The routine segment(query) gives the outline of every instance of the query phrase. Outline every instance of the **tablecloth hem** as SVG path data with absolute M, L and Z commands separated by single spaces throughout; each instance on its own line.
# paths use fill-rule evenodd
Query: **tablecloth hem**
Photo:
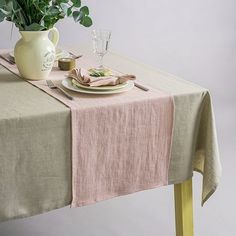
M 108 195 L 104 197 L 96 199 L 85 201 L 80 201 L 72 200 L 71 204 L 71 208 L 81 207 L 83 206 L 95 204 L 95 203 L 111 199 L 117 197 L 125 196 L 128 195 L 133 194 L 137 192 L 140 192 L 148 190 L 153 189 L 160 187 L 168 186 L 168 183 L 162 184 L 161 182 L 161 184 L 149 186 L 150 187 L 135 190 L 127 192 L 123 192 L 121 193 Z
M 36 211 L 38 212 L 33 212 L 22 214 L 15 216 L 11 217 L 11 216 L 9 217 L 7 216 L 0 218 L 0 223 L 9 221 L 10 220 L 15 220 L 25 218 L 31 217 L 42 214 L 55 210 L 60 209 L 62 208 L 70 205 L 70 204 L 71 199 L 70 201 L 59 203 L 58 203 L 53 206 L 49 202 L 48 207 L 43 208 L 43 207 L 39 210 Z

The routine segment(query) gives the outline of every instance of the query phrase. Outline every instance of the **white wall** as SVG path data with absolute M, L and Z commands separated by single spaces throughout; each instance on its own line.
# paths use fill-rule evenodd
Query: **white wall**
M 224 174 L 220 187 L 204 208 L 200 208 L 200 178 L 196 174 L 195 185 L 195 221 L 196 235 L 213 236 L 232 236 L 236 235 L 236 230 L 234 220 L 236 216 L 236 208 L 235 204 L 236 194 L 231 180 L 235 179 L 234 171 L 236 162 L 234 157 L 233 146 L 236 140 L 235 127 L 236 113 L 235 109 L 236 101 L 235 91 L 236 85 L 235 79 L 236 69 L 236 0 L 230 0 L 128 0 L 96 0 L 87 2 L 91 9 L 95 28 L 106 28 L 112 30 L 112 41 L 111 48 L 119 52 L 143 62 L 168 71 L 209 88 L 213 96 L 213 101 L 215 105 L 220 147 L 223 162 Z M 159 235 L 163 236 L 174 235 L 174 223 L 172 187 L 148 191 L 100 203 L 96 205 L 77 209 L 64 209 L 43 215 L 22 220 L 12 221 L 0 224 L 0 236 L 27 236 L 31 235 L 38 236 L 66 235 L 103 236 L 114 235 L 123 236 L 146 236 Z M 74 45 L 91 42 L 90 35 L 91 29 L 85 29 L 69 20 L 57 24 L 61 34 L 61 45 Z M 0 48 L 7 47 L 13 47 L 18 35 L 14 29 L 13 40 L 10 42 L 10 23 L 2 23 L 0 27 Z

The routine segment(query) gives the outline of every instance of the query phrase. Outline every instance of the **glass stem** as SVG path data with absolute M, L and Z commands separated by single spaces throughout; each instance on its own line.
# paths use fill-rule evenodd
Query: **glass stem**
M 103 69 L 104 68 L 103 65 L 103 59 L 104 55 L 100 55 L 99 60 L 99 69 Z

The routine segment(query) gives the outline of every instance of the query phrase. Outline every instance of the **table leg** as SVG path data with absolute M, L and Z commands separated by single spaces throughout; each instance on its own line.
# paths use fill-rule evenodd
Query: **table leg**
M 190 179 L 180 184 L 175 184 L 174 188 L 175 200 L 175 211 L 176 231 L 176 236 L 194 236 L 193 217 L 193 208 L 192 187 L 192 179 Z

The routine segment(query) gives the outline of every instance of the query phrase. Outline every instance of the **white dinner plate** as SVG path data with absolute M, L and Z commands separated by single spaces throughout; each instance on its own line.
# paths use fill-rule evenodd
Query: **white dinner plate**
M 56 50 L 56 54 L 55 61 L 59 60 L 61 58 L 66 58 L 71 57 L 69 52 L 66 51 L 58 48 Z M 12 57 L 14 60 L 14 51 L 12 51 L 9 53 L 10 57 Z
M 124 88 L 129 85 L 128 84 L 127 82 L 126 82 L 122 84 L 114 85 L 116 86 L 106 86 L 92 87 L 86 86 L 81 84 L 75 80 L 73 80 L 72 84 L 83 89 L 92 90 L 100 91 L 115 90 L 119 89 Z
M 91 90 L 78 87 L 72 84 L 71 79 L 70 79 L 67 78 L 62 81 L 62 85 L 66 88 L 72 91 L 79 92 L 79 93 L 94 94 L 98 94 L 102 95 L 107 94 L 114 94 L 126 92 L 132 89 L 133 89 L 134 85 L 133 81 L 128 81 L 126 86 L 122 88 L 114 90 L 105 90 L 107 91 L 101 90 Z

